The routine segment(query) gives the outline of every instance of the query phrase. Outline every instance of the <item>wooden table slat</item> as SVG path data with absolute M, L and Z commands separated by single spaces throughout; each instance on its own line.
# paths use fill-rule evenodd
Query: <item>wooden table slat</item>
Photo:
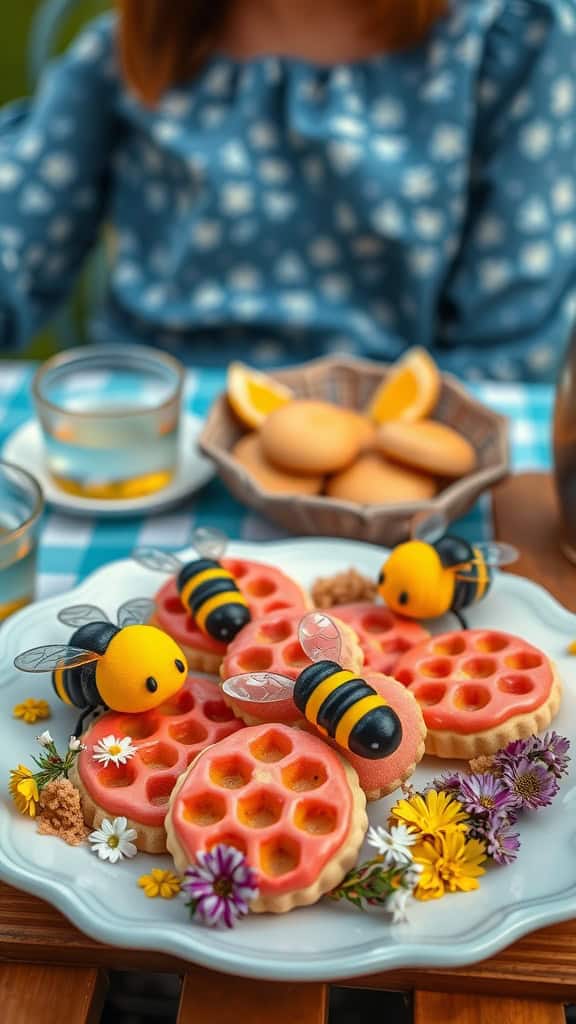
M 23 964 L 14 964 L 9 966 L 0 966 L 0 1018 L 3 1024 L 77 1024 L 97 1024 L 102 1010 L 106 986 L 105 975 L 96 968 L 82 967 L 65 967 Z
M 563 1006 L 557 1003 L 548 1003 L 543 1001 L 499 998 L 492 998 L 481 995 L 475 997 L 425 991 L 416 991 L 414 995 L 414 1024 L 564 1024 L 565 1018 Z
M 191 969 L 184 978 L 177 1024 L 272 1024 L 325 1024 L 327 1012 L 327 986 L 320 984 L 277 983 L 229 977 L 206 970 Z

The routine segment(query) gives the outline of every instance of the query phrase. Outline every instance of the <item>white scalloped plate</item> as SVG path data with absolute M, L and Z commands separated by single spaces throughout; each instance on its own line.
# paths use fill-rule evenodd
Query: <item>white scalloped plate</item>
M 0 877 L 51 902 L 92 938 L 122 946 L 160 950 L 224 972 L 271 979 L 332 980 L 405 966 L 439 967 L 465 965 L 489 956 L 533 929 L 576 916 L 576 790 L 574 768 L 553 806 L 521 822 L 522 848 L 518 863 L 505 869 L 490 869 L 475 894 L 449 896 L 437 903 L 417 904 L 409 924 L 393 927 L 382 914 L 365 914 L 329 901 L 282 916 L 253 915 L 230 932 L 212 931 L 191 923 L 181 902 L 145 899 L 135 880 L 154 866 L 169 865 L 169 859 L 143 855 L 114 867 L 99 861 L 86 847 L 70 848 L 57 839 L 37 836 L 33 823 L 15 814 L 3 782 L 0 812 Z M 86 601 L 103 606 L 111 617 L 120 603 L 133 596 L 152 596 L 159 583 L 157 576 L 125 560 L 98 571 L 64 599 L 55 597 L 30 607 L 9 620 L 0 634 L 0 714 L 4 723 L 0 753 L 0 777 L 6 781 L 10 767 L 29 759 L 37 729 L 11 719 L 11 708 L 20 698 L 46 695 L 54 708 L 49 730 L 63 743 L 73 725 L 74 716 L 65 706 L 56 706 L 48 676 L 26 677 L 11 668 L 14 655 L 35 643 L 65 641 L 69 632 L 56 621 L 56 611 L 65 604 Z M 565 684 L 564 703 L 554 726 L 576 744 L 576 660 L 565 656 L 567 643 L 576 638 L 576 619 L 540 588 L 515 576 L 501 575 L 487 599 L 469 613 L 470 625 L 505 630 L 524 636 L 555 660 Z M 262 544 L 234 544 L 231 554 L 276 563 L 306 585 L 316 576 L 354 565 L 362 572 L 377 573 L 383 553 L 374 547 L 353 542 L 309 539 Z M 447 763 L 426 759 L 415 777 L 418 784 Z M 371 822 L 384 822 L 390 799 L 371 805 Z M 453 627 L 452 621 L 437 624 L 436 630 Z

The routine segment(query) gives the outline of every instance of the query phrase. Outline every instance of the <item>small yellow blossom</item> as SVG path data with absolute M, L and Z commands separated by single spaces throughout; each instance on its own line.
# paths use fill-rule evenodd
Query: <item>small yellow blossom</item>
M 461 832 L 453 831 L 444 835 L 438 834 L 433 842 L 425 841 L 412 848 L 415 863 L 422 865 L 422 871 L 414 894 L 416 898 L 423 901 L 441 898 L 446 892 L 471 891 L 479 888 L 478 877 L 484 875 L 485 869 L 480 865 L 487 859 L 484 845 L 476 839 L 467 840 Z
M 570 643 L 567 649 L 567 653 L 571 654 L 572 655 L 576 655 L 576 641 Z
M 36 781 L 33 776 L 32 771 L 23 765 L 19 765 L 17 769 L 13 769 L 10 773 L 9 790 L 13 800 L 19 813 L 29 815 L 35 818 L 39 797 L 39 793 Z
M 144 891 L 145 895 L 149 898 L 155 898 L 159 896 L 164 899 L 172 899 L 180 890 L 180 879 L 174 874 L 168 870 L 157 869 L 153 869 L 150 874 L 141 876 L 138 880 L 138 884 Z
M 452 832 L 463 833 L 467 830 L 466 815 L 460 803 L 444 792 L 430 791 L 424 796 L 417 794 L 397 802 L 391 811 L 391 819 L 395 822 L 402 822 L 423 838 L 428 837 L 434 839 L 437 835 Z
M 47 701 L 42 699 L 29 698 L 24 701 L 13 708 L 13 716 L 18 719 L 22 719 L 26 724 L 33 724 L 37 721 L 46 719 L 50 717 L 51 713 L 50 707 Z

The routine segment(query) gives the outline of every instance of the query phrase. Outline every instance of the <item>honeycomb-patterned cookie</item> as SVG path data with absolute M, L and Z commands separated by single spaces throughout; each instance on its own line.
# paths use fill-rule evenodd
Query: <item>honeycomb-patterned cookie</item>
M 236 675 L 267 672 L 282 675 L 294 680 L 311 662 L 303 650 L 298 638 L 298 629 L 303 613 L 299 611 L 275 612 L 265 618 L 248 623 L 238 634 L 229 646 L 220 669 L 221 678 L 225 680 Z M 223 698 L 230 706 L 236 715 L 249 724 L 265 721 L 292 724 L 300 721 L 302 717 L 291 698 L 282 701 L 258 704 L 245 702 L 223 694 Z M 354 632 L 349 626 L 331 614 L 331 618 L 339 626 L 342 636 L 342 653 L 339 661 L 345 668 L 358 673 L 363 665 L 363 655 Z
M 394 676 L 413 693 L 422 708 L 427 728 L 426 753 L 442 757 L 470 758 L 494 752 L 512 740 L 529 736 L 546 728 L 559 709 L 562 686 L 553 665 L 541 651 L 524 640 L 511 634 L 488 630 L 474 629 L 435 636 L 402 656 L 396 666 Z
M 79 755 L 73 781 L 80 790 L 84 815 L 87 825 L 97 827 L 104 817 L 125 816 L 138 834 L 136 844 L 139 849 L 152 853 L 166 852 L 164 821 L 171 792 L 180 776 L 202 750 L 242 728 L 241 724 L 222 700 L 217 684 L 210 680 L 189 676 L 185 685 L 175 697 L 151 711 L 141 714 L 106 713 L 89 728 L 81 740 L 88 748 Z M 94 745 L 110 734 L 119 737 L 130 737 L 138 752 L 123 765 L 102 767 L 92 756 Z
M 201 632 L 196 625 L 193 617 L 184 607 L 177 590 L 175 578 L 171 577 L 160 589 L 155 596 L 156 610 L 151 621 L 175 639 L 186 655 L 190 669 L 210 673 L 218 673 L 227 646 Z M 268 564 L 241 559 L 223 558 L 221 564 L 233 574 L 240 589 L 247 599 L 254 621 L 273 612 L 294 608 L 302 611 L 309 607 L 309 598 L 303 589 L 292 579 L 281 570 Z
M 250 907 L 254 911 L 286 912 L 294 907 L 313 903 L 339 883 L 355 862 L 368 825 L 364 797 L 353 768 L 317 736 L 282 725 L 261 725 L 247 728 L 204 751 L 178 783 L 172 795 L 166 822 L 168 848 L 180 873 L 195 861 L 196 855 L 221 843 L 240 849 L 259 876 L 259 895 Z
M 353 628 L 363 651 L 365 668 L 386 675 L 392 675 L 400 656 L 429 637 L 429 632 L 417 622 L 398 615 L 384 606 L 368 602 L 359 602 L 334 606 L 330 611 Z

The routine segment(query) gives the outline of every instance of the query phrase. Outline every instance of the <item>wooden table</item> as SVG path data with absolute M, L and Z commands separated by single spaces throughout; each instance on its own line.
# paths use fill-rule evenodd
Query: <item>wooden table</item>
M 327 986 L 322 984 L 288 984 L 257 982 L 216 974 L 162 954 L 108 947 L 86 937 L 48 904 L 0 883 L 0 1022 L 7 1024 L 96 1024 L 105 992 L 107 969 L 170 971 L 184 976 L 178 1024 L 322 1024 L 326 1017 Z M 533 933 L 487 961 L 463 969 L 430 971 L 416 970 L 394 971 L 350 981 L 348 986 L 413 992 L 414 1024 L 564 1024 L 563 1004 L 576 1000 L 576 922 L 570 922 Z M 501 539 L 511 541 L 521 548 L 522 558 L 512 569 L 538 580 L 571 608 L 576 611 L 576 573 L 558 553 L 554 538 L 556 509 L 549 478 L 534 474 L 511 478 L 496 491 L 494 503 L 495 534 Z

